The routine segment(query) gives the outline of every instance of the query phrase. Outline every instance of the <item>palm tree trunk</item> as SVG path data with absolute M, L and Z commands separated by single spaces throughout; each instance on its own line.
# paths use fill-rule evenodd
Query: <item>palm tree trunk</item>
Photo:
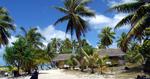
M 91 72 L 93 75 L 94 71 L 94 66 L 91 66 Z
M 143 71 L 146 73 L 150 73 L 150 59 L 147 59 L 145 65 L 144 63 L 144 67 Z

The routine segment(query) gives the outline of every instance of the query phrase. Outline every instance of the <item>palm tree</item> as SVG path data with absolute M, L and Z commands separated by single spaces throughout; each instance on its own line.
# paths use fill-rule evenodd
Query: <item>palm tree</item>
M 116 32 L 113 32 L 111 27 L 105 27 L 104 29 L 103 27 L 101 34 L 98 35 L 98 36 L 100 39 L 101 44 L 106 47 L 107 47 L 113 43 L 113 39 L 115 39 L 115 35 L 114 37 L 115 33 Z
M 3 56 L 4 60 L 8 63 L 7 64 L 14 66 L 18 68 L 18 73 L 23 63 L 23 60 L 26 60 L 23 58 L 24 54 L 23 56 L 24 51 L 22 50 L 26 49 L 27 45 L 26 47 L 26 42 L 24 38 L 18 38 L 18 40 L 12 44 L 14 45 L 10 47 L 6 47 L 5 51 L 6 51 Z
M 99 41 L 98 46 L 98 48 L 101 49 L 106 49 L 106 46 L 102 45 Z
M 88 23 L 80 16 L 88 17 L 92 17 L 94 16 L 94 12 L 88 8 L 86 7 L 85 6 L 91 1 L 89 0 L 65 0 L 64 3 L 64 7 L 55 7 L 56 9 L 65 14 L 66 15 L 62 17 L 57 20 L 54 25 L 55 25 L 61 22 L 68 21 L 67 27 L 66 29 L 66 33 L 68 32 L 72 33 L 71 34 L 72 37 L 75 31 L 76 35 L 76 36 L 78 40 L 80 40 L 80 36 L 85 35 L 85 31 L 86 33 L 88 29 Z
M 118 48 L 122 47 L 123 42 L 126 37 L 126 33 L 124 31 L 121 35 L 121 36 L 117 41 L 117 47 L 120 47 Z
M 18 37 L 24 39 L 26 46 L 26 48 L 22 49 L 23 57 L 23 62 L 22 60 L 24 69 L 25 70 L 28 72 L 29 75 L 31 73 L 31 69 L 36 67 L 38 64 L 43 64 L 41 63 L 45 62 L 46 58 L 48 60 L 46 57 L 47 53 L 45 53 L 44 49 L 43 51 L 44 45 L 42 42 L 42 40 L 46 40 L 45 39 L 37 30 L 37 28 L 32 28 L 28 31 L 26 31 L 22 26 L 21 29 L 25 34 L 23 35 L 18 35 Z
M 114 6 L 110 9 L 115 10 L 118 12 L 129 13 L 126 17 L 125 17 L 117 24 L 115 28 L 118 28 L 126 24 L 131 24 L 131 27 L 129 32 L 128 33 L 126 39 L 125 37 L 124 45 L 121 47 L 123 51 L 126 51 L 127 49 L 127 44 L 133 37 L 137 37 L 137 35 L 142 34 L 144 30 L 148 27 L 150 27 L 150 11 L 149 13 L 150 7 L 150 1 L 148 0 L 135 0 L 135 2 L 128 3 L 122 4 L 121 4 Z
M 1 7 L 0 8 L 0 46 L 3 45 L 7 45 L 9 41 L 8 38 L 12 37 L 10 36 L 10 32 L 8 31 L 12 30 L 15 30 L 15 26 L 12 24 L 12 20 L 8 13 L 8 12 L 5 8 Z
M 32 28 L 28 31 L 26 31 L 23 27 L 19 28 L 25 33 L 24 38 L 29 42 L 27 43 L 31 45 L 35 47 L 33 48 L 40 48 L 44 46 L 44 45 L 41 41 L 41 40 L 45 40 L 45 39 L 37 30 L 39 29 L 35 28 Z
M 83 55 L 84 53 L 83 59 L 84 57 L 84 63 L 85 61 L 89 68 L 90 66 L 91 69 L 91 73 L 94 73 L 94 68 L 96 67 L 100 68 L 101 75 L 102 73 L 104 68 L 106 68 L 106 63 L 108 60 L 109 59 L 108 56 L 103 57 L 101 58 L 97 52 L 93 52 L 93 53 L 89 55 L 81 48 Z
M 129 44 L 127 54 L 126 52 L 125 59 L 126 61 L 131 63 L 140 64 L 140 65 L 143 64 L 144 60 L 143 56 L 142 55 L 139 51 L 140 46 L 141 47 L 137 42 L 133 41 L 132 40 Z
M 71 41 L 67 38 L 68 39 L 65 39 L 62 43 L 62 44 L 60 48 L 60 53 L 72 53 L 73 49 L 73 46 Z

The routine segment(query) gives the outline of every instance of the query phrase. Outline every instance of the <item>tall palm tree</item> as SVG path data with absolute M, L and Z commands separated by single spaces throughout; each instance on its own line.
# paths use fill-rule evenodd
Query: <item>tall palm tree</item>
M 64 3 L 64 7 L 55 7 L 56 9 L 65 14 L 66 15 L 62 17 L 57 20 L 54 25 L 55 25 L 61 22 L 68 21 L 67 27 L 66 29 L 66 33 L 68 32 L 72 33 L 71 34 L 72 37 L 75 31 L 76 35 L 76 36 L 78 40 L 79 40 L 82 35 L 84 36 L 88 29 L 88 23 L 80 16 L 87 17 L 92 17 L 94 16 L 94 12 L 87 7 L 84 7 L 92 0 L 65 0 Z
M 138 36 L 136 35 L 142 34 L 143 31 L 148 27 L 150 27 L 150 10 L 149 12 L 150 8 L 150 1 L 148 0 L 135 0 L 135 2 L 128 3 L 122 4 L 117 5 L 112 7 L 111 9 L 117 11 L 117 12 L 130 13 L 120 21 L 116 26 L 116 28 L 118 28 L 122 26 L 122 25 L 129 24 L 131 25 L 130 31 L 128 33 L 126 38 L 124 42 L 124 46 L 122 46 L 122 50 L 125 51 L 127 50 L 127 44 L 132 38 Z
M 1 7 L 0 8 L 0 46 L 3 45 L 7 45 L 9 41 L 8 38 L 12 37 L 10 36 L 10 32 L 8 31 L 12 30 L 15 30 L 15 27 L 12 22 L 13 22 L 11 17 L 9 16 L 8 12 L 5 8 Z
M 100 39 L 101 44 L 106 47 L 107 47 L 113 43 L 113 39 L 115 39 L 115 35 L 114 37 L 115 33 L 116 32 L 113 32 L 111 27 L 106 27 L 102 29 L 102 31 L 98 36 Z

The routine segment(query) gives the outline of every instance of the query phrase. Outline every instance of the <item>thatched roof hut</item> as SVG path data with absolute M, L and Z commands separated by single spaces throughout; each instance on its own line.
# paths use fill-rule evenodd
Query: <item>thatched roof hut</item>
M 102 49 L 98 50 L 99 55 L 103 57 L 107 55 L 107 56 L 112 57 L 120 57 L 125 55 L 125 54 L 121 49 L 117 48 L 118 49 Z
M 72 54 L 59 54 L 52 60 L 55 61 L 64 61 L 70 59 Z

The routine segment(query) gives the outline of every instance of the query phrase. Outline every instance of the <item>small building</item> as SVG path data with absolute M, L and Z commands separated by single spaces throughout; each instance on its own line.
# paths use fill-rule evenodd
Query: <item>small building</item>
M 125 54 L 121 49 L 117 48 L 118 49 L 102 49 L 98 50 L 98 52 L 100 56 L 100 57 L 109 56 L 110 61 L 112 65 L 121 65 L 125 64 L 125 62 L 124 58 Z
M 70 59 L 72 55 L 73 54 L 59 54 L 51 61 L 56 62 L 56 66 L 59 68 L 64 68 L 65 62 L 65 61 Z

